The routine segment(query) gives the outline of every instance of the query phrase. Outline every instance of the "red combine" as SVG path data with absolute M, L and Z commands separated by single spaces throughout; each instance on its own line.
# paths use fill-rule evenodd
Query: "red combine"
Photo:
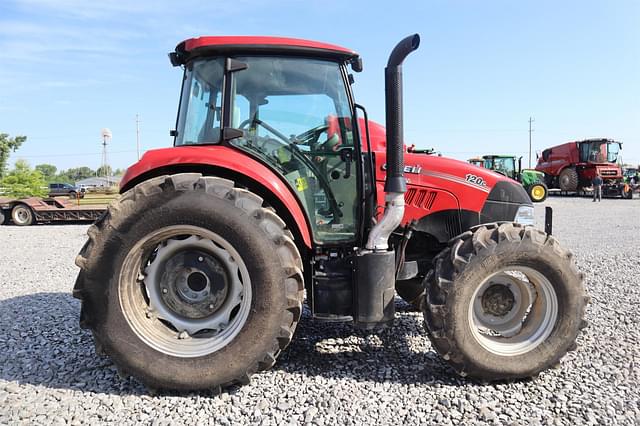
M 545 182 L 549 188 L 554 188 L 570 192 L 575 191 L 579 192 L 586 188 L 591 187 L 593 179 L 598 172 L 605 182 L 602 188 L 604 196 L 621 196 L 625 198 L 632 198 L 632 192 L 628 185 L 625 185 L 621 167 L 617 163 L 618 156 L 622 143 L 607 139 L 587 139 L 587 140 L 571 142 L 545 149 L 538 159 L 536 170 L 545 173 Z
M 369 121 L 363 107 L 355 103 L 351 89 L 354 79 L 348 68 L 360 73 L 363 64 L 355 51 L 333 45 L 296 39 L 267 37 L 203 37 L 185 40 L 169 55 L 173 65 L 185 68 L 173 148 L 150 151 L 128 170 L 121 183 L 122 195 L 88 232 L 89 238 L 75 261 L 81 269 L 73 292 L 82 302 L 80 325 L 92 330 L 98 352 L 111 356 L 122 375 L 133 375 L 151 388 L 189 389 L 220 388 L 235 383 L 247 383 L 252 373 L 271 367 L 292 339 L 305 299 L 315 320 L 350 322 L 367 330 L 393 324 L 396 292 L 422 311 L 433 346 L 459 374 L 489 381 L 530 377 L 557 363 L 566 352 L 574 349 L 587 301 L 582 279 L 568 253 L 551 235 L 533 228 L 533 206 L 520 183 L 460 161 L 405 150 L 402 126 L 402 61 L 419 46 L 419 36 L 404 38 L 392 51 L 385 72 L 386 98 L 386 128 Z

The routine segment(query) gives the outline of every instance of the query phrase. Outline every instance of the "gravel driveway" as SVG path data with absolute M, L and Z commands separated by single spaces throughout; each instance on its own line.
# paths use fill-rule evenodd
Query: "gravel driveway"
M 550 198 L 545 204 L 554 207 L 554 233 L 563 244 L 574 251 L 579 268 L 586 273 L 588 290 L 593 298 L 587 314 L 590 325 L 578 339 L 579 349 L 565 357 L 559 369 L 546 372 L 534 381 L 483 386 L 455 376 L 431 348 L 423 330 L 421 314 L 409 312 L 400 301 L 395 328 L 380 335 L 368 335 L 345 325 L 313 323 L 306 312 L 292 343 L 272 370 L 254 376 L 251 384 L 216 396 L 201 394 L 164 394 L 151 397 L 135 380 L 121 380 L 109 360 L 95 355 L 90 333 L 78 328 L 79 304 L 70 294 L 78 269 L 72 263 L 85 238 L 86 225 L 44 225 L 28 227 L 0 226 L 0 424 L 32 423 L 61 424 L 103 423 L 194 424 L 368 424 L 640 424 L 640 200 L 606 200 L 594 205 L 589 198 Z M 543 206 L 537 206 L 538 221 L 542 223 Z

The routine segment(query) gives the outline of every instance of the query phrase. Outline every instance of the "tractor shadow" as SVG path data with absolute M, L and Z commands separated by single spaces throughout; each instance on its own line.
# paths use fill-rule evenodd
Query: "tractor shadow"
M 122 395 L 148 395 L 150 391 L 132 378 L 124 379 L 119 377 L 113 364 L 108 358 L 97 356 L 90 331 L 80 329 L 78 323 L 80 303 L 67 293 L 38 293 L 0 300 L 0 374 L 0 380 L 53 388 Z M 422 314 L 409 311 L 407 305 L 398 300 L 395 327 L 375 334 L 357 329 L 348 324 L 314 322 L 306 308 L 291 344 L 281 355 L 273 369 L 302 376 L 317 376 L 363 381 L 464 386 L 475 383 L 458 377 L 432 350 L 422 324 Z
M 396 297 L 396 317 L 393 327 L 375 331 L 360 330 L 348 323 L 323 323 L 312 320 L 310 310 L 305 306 L 303 317 L 298 325 L 293 340 L 289 346 L 280 356 L 277 363 L 273 368 L 304 376 L 320 376 L 328 378 L 384 383 L 449 385 L 458 386 L 474 385 L 475 382 L 459 377 L 439 356 L 432 348 L 423 325 L 422 313 L 412 311 L 410 306 Z

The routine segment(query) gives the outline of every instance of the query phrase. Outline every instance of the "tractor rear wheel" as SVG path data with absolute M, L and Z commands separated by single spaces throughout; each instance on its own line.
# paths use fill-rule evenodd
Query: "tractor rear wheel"
M 531 185 L 526 189 L 532 202 L 543 202 L 547 198 L 548 192 L 547 186 L 543 183 L 539 182 Z
M 18 226 L 30 226 L 33 222 L 33 213 L 30 207 L 24 204 L 18 204 L 13 207 L 11 214 L 13 223 Z
M 578 176 L 576 170 L 572 168 L 566 168 L 560 173 L 558 181 L 560 189 L 564 191 L 575 191 L 578 186 Z
M 575 268 L 570 252 L 560 247 L 555 238 L 533 228 L 510 223 L 479 226 L 452 240 L 449 247 L 434 259 L 435 271 L 429 278 L 424 314 L 431 341 L 435 349 L 461 375 L 489 381 L 531 377 L 556 364 L 569 351 L 575 349 L 577 335 L 584 325 L 583 316 L 588 299 L 583 284 L 583 277 Z
M 178 390 L 219 389 L 237 383 L 247 383 L 251 374 L 271 367 L 282 350 L 289 344 L 302 311 L 303 293 L 302 261 L 291 235 L 278 215 L 263 206 L 262 198 L 223 179 L 188 173 L 152 178 L 126 192 L 88 232 L 89 238 L 75 261 L 81 269 L 73 294 L 82 300 L 80 325 L 93 331 L 97 352 L 110 356 L 121 374 L 133 376 L 152 389 L 173 389 Z

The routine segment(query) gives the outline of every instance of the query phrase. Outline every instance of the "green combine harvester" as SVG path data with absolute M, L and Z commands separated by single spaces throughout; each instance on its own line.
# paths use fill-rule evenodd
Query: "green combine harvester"
M 522 157 L 516 158 L 515 156 L 503 155 L 485 155 L 481 157 L 469 159 L 468 162 L 477 166 L 492 170 L 511 178 L 521 183 L 529 195 L 532 202 L 543 202 L 547 197 L 548 193 L 548 189 L 544 181 L 544 173 L 531 169 L 522 169 Z

